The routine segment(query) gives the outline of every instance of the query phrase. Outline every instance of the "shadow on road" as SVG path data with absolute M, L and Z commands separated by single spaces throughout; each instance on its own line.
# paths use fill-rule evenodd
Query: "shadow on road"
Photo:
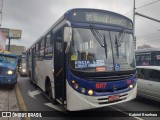
M 0 85 L 0 91 L 9 91 L 13 90 L 15 86 L 9 85 Z
M 136 99 L 138 101 L 145 103 L 147 105 L 151 105 L 157 107 L 157 106 L 160 107 L 160 105 L 158 101 L 156 101 L 146 98 L 138 96 Z

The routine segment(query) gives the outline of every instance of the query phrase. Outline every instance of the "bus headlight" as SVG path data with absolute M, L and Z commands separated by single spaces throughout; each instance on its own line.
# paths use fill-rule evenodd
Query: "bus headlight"
M 73 85 L 75 82 L 75 80 L 74 80 L 71 81 Z
M 132 84 L 129 86 L 131 88 L 129 89 L 133 89 L 134 86 Z
M 88 93 L 88 95 L 92 96 L 93 94 L 93 90 L 89 90 Z
M 12 75 L 13 73 L 13 71 L 12 70 L 8 70 L 7 74 L 8 72 L 8 75 Z
M 91 90 L 89 90 L 85 88 L 83 87 L 85 86 L 82 86 L 75 81 L 76 80 L 71 80 L 71 86 L 78 92 L 82 94 L 83 94 L 91 96 L 94 94 L 94 91 L 90 89 Z

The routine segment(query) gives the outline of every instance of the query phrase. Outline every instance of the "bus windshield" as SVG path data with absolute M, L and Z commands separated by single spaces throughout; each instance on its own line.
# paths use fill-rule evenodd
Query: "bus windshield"
M 87 72 L 100 72 L 98 71 L 104 72 L 108 72 L 116 70 L 117 71 L 130 70 L 134 70 L 135 68 L 135 59 L 133 56 L 134 53 L 132 47 L 133 49 L 133 37 L 131 34 L 125 33 L 125 36 L 124 36 L 120 46 L 116 45 L 116 37 L 114 36 L 118 36 L 120 32 L 109 31 L 103 30 L 98 30 L 99 34 L 96 36 L 101 35 L 105 37 L 103 44 L 104 44 L 105 42 L 107 51 L 104 48 L 96 38 L 91 29 L 77 28 L 73 28 L 73 40 L 71 44 L 71 48 L 70 63 L 71 68 L 77 70 Z M 118 47 L 118 51 L 117 48 L 117 46 Z
M 0 62 L 5 62 L 11 64 L 15 64 L 16 62 L 16 57 L 4 55 L 0 55 Z

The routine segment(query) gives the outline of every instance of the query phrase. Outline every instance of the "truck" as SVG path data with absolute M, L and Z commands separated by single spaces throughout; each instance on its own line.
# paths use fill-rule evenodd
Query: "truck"
M 18 74 L 17 69 L 18 59 L 19 59 L 17 55 L 15 54 L 13 54 L 7 51 L 0 51 L 0 85 L 8 85 L 12 87 L 14 87 L 17 82 Z

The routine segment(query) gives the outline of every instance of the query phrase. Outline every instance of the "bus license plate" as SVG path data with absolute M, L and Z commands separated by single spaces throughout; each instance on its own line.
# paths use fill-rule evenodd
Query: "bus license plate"
M 115 101 L 120 99 L 120 96 L 118 95 L 112 95 L 114 96 L 110 96 L 108 97 L 108 101 Z

